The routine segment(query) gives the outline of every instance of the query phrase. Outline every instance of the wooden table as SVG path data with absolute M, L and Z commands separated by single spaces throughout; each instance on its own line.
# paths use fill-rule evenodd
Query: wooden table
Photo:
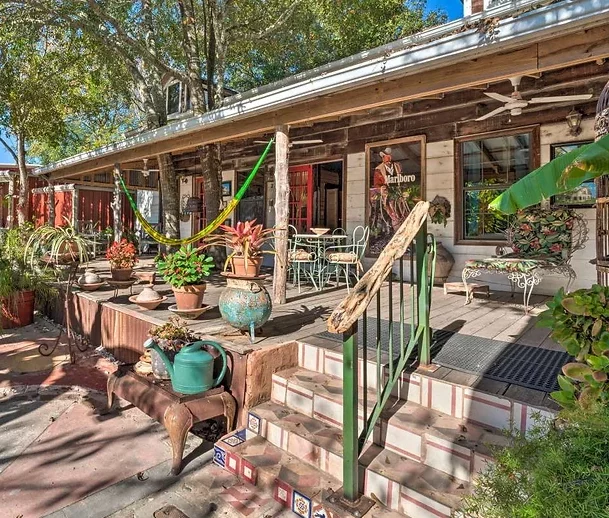
M 171 474 L 175 475 L 180 474 L 186 437 L 192 426 L 200 422 L 222 416 L 226 417 L 227 427 L 227 432 L 232 430 L 236 411 L 236 401 L 222 386 L 203 393 L 192 395 L 185 395 L 172 391 L 170 382 L 157 380 L 152 375 L 144 376 L 138 375 L 129 368 L 122 368 L 108 378 L 107 387 L 108 411 L 112 410 L 115 395 L 125 399 L 151 417 L 164 425 L 169 435 L 173 452 Z

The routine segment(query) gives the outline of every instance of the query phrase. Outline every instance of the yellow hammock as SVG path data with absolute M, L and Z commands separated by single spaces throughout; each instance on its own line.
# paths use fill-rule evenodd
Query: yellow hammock
M 249 175 L 235 196 L 212 222 L 199 232 L 191 237 L 182 239 L 169 238 L 157 231 L 143 216 L 139 211 L 124 182 L 122 176 L 119 176 L 120 183 L 137 218 L 145 232 L 155 241 L 162 244 L 170 246 L 176 246 L 187 245 L 198 241 L 215 231 L 227 218 L 236 207 L 244 195 L 253 180 L 266 157 L 275 139 L 271 139 Z

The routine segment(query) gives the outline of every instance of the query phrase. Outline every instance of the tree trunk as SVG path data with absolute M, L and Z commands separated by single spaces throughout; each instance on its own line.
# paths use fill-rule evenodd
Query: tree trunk
M 191 92 L 191 101 L 193 110 L 195 114 L 202 113 L 206 111 L 204 90 L 201 75 L 201 59 L 199 53 L 199 47 L 196 26 L 196 21 L 191 0 L 177 0 L 182 24 L 182 45 L 186 56 L 187 64 L 187 71 Z
M 179 182 L 175 170 L 171 154 L 167 153 L 157 155 L 157 159 L 159 166 L 159 174 L 163 205 L 163 227 L 165 235 L 170 238 L 180 238 L 179 222 L 180 204 L 180 197 Z
M 203 170 L 203 178 L 204 198 L 207 224 L 211 223 L 220 213 L 222 197 L 221 192 L 221 185 L 222 177 L 220 151 L 220 144 L 209 144 L 203 148 L 199 148 L 198 151 Z M 207 254 L 213 257 L 217 268 L 222 268 L 226 259 L 226 249 L 222 246 L 215 246 L 207 249 Z
M 55 225 L 55 199 L 54 182 L 49 180 L 48 183 L 49 190 L 47 203 L 48 205 L 49 218 L 48 225 L 54 227 Z
M 13 228 L 15 225 L 15 173 L 9 173 L 8 192 L 7 194 L 8 198 L 8 203 L 7 226 L 9 228 Z
M 26 163 L 25 141 L 23 135 L 18 135 L 17 140 L 17 152 L 19 175 L 19 183 L 17 209 L 17 221 L 19 226 L 24 225 L 27 220 L 28 212 L 28 195 L 29 191 L 28 180 L 28 175 Z
M 286 304 L 286 297 L 288 246 L 289 196 L 288 154 L 289 146 L 288 130 L 287 126 L 279 126 L 276 132 L 275 197 L 275 263 L 273 285 L 273 303 L 278 304 Z

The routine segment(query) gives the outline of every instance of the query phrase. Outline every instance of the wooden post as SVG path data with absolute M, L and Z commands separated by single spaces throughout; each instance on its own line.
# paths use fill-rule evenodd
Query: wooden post
M 9 177 L 7 193 L 8 201 L 8 211 L 7 218 L 6 222 L 7 228 L 13 228 L 15 223 L 15 180 L 16 174 L 12 172 L 9 172 Z
M 54 227 L 55 225 L 55 197 L 54 182 L 51 180 L 47 180 L 48 184 L 48 202 L 47 200 L 48 206 L 49 216 L 48 225 Z
M 275 263 L 273 285 L 273 304 L 286 304 L 286 292 L 288 260 L 288 236 L 289 210 L 289 190 L 288 157 L 289 144 L 288 127 L 284 125 L 277 127 L 275 144 L 276 152 L 275 176 Z
M 114 166 L 114 194 L 112 203 L 114 242 L 120 242 L 122 235 L 122 197 L 121 195 L 122 191 L 119 180 L 122 173 L 120 166 L 117 162 Z

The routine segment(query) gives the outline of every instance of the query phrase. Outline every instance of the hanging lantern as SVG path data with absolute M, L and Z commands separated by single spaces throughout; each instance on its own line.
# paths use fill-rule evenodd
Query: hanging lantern
M 191 197 L 187 199 L 184 207 L 183 212 L 189 214 L 202 212 L 203 208 L 203 204 L 202 200 L 198 197 Z

